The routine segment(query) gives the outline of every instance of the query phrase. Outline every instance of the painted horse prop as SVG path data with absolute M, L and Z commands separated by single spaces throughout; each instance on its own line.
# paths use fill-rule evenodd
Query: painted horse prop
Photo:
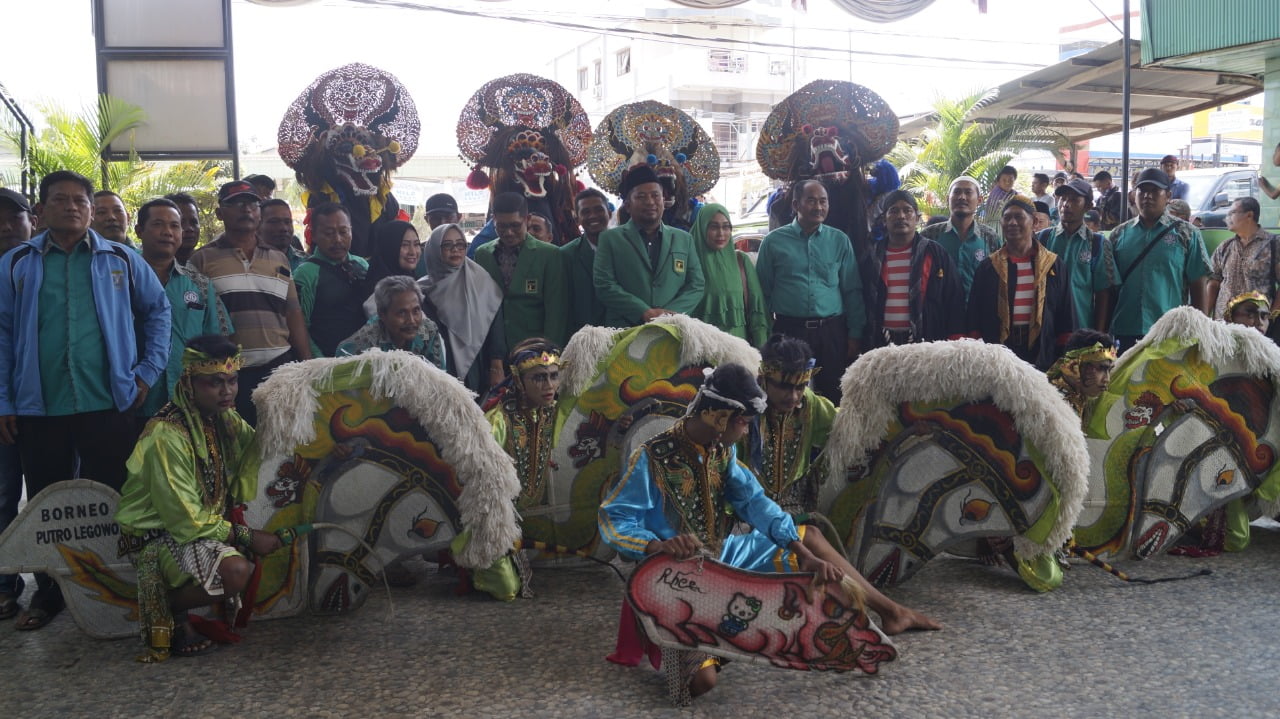
M 321 611 L 347 611 L 360 607 L 386 565 L 400 558 L 443 552 L 458 533 L 469 530 L 472 539 L 454 560 L 465 568 L 486 567 L 512 547 L 520 537 L 513 501 L 520 489 L 511 461 L 494 440 L 470 392 L 450 376 L 407 352 L 369 352 L 353 358 L 311 360 L 281 367 L 254 392 L 261 419 L 257 437 L 263 457 L 258 496 L 245 511 L 250 524 L 274 531 L 282 527 L 335 524 L 339 531 L 319 529 L 263 560 L 255 611 L 266 616 L 289 616 L 310 608 Z
M 114 519 L 120 495 L 106 485 L 86 479 L 76 479 L 53 484 L 28 500 L 22 511 L 0 537 L 0 570 L 6 573 L 47 572 L 54 578 L 63 594 L 69 613 L 84 632 L 95 638 L 120 638 L 138 635 L 138 614 L 136 572 L 131 562 L 119 554 L 120 529 Z
M 979 538 L 1011 537 L 1018 560 L 1049 561 L 1070 535 L 1087 489 L 1088 455 L 1078 418 L 1045 376 L 1001 346 L 964 340 L 883 347 L 867 353 L 847 370 L 842 383 L 843 401 L 816 472 L 802 481 L 816 482 L 817 510 L 832 521 L 852 562 L 872 582 L 882 587 L 906 580 L 930 559 L 945 551 L 968 553 Z
M 744 341 L 685 315 L 668 315 L 641 326 L 623 330 L 588 327 L 573 335 L 562 356 L 566 364 L 558 404 L 551 474 L 545 505 L 522 510 L 522 530 L 524 538 L 603 558 L 610 558 L 614 552 L 600 541 L 597 526 L 598 507 L 635 447 L 676 422 L 701 385 L 703 368 L 732 360 L 754 369 L 759 365 L 759 354 Z
M 1280 377 L 1280 348 L 1257 330 L 1210 320 L 1192 307 L 1171 310 L 1153 325 L 1147 336 L 1119 359 L 1109 386 L 1086 419 L 1093 481 L 1074 535 L 1077 545 L 1100 556 L 1146 558 L 1170 549 L 1184 533 L 1221 508 L 1238 518 L 1228 529 L 1227 549 L 1239 549 L 1248 543 L 1247 516 L 1274 516 L 1280 507 L 1280 468 L 1276 461 L 1280 443 L 1280 420 L 1276 384 Z
M 863 611 L 850 607 L 848 598 L 838 595 L 839 587 L 814 589 L 812 573 L 774 574 L 745 571 L 705 557 L 682 561 L 660 553 L 646 558 L 633 572 L 628 583 L 628 598 L 649 640 L 663 648 L 707 653 L 727 659 L 767 663 L 782 669 L 856 671 L 866 675 L 878 674 L 881 664 L 897 659 L 896 648 Z

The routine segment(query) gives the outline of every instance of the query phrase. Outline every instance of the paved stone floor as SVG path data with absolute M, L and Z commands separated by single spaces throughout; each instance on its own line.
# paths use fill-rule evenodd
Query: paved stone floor
M 1209 577 L 1147 586 L 1125 584 L 1086 564 L 1072 568 L 1062 589 L 1044 596 L 1029 592 L 1010 572 L 946 557 L 934 561 L 890 595 L 931 613 L 947 625 L 943 632 L 910 634 L 896 639 L 901 657 L 877 678 L 798 672 L 735 664 L 726 668 L 718 688 L 683 711 L 669 707 L 658 672 L 613 666 L 602 659 L 612 648 L 622 584 L 609 569 L 597 566 L 539 571 L 535 577 L 536 598 L 503 604 L 478 596 L 454 597 L 453 579 L 430 570 L 417 586 L 376 597 L 353 615 L 308 617 L 254 623 L 241 644 L 200 657 L 147 666 L 131 661 L 140 646 L 133 640 L 103 641 L 85 637 L 65 613 L 39 633 L 16 632 L 8 621 L 0 629 L 0 696 L 6 709 L 25 717 L 82 716 L 285 717 L 415 716 L 482 717 L 806 717 L 1259 717 L 1280 715 L 1275 679 L 1280 665 L 1280 609 L 1276 599 L 1280 525 L 1255 526 L 1254 543 L 1245 553 L 1209 559 L 1165 557 L 1124 566 L 1137 576 L 1165 576 L 1210 567 Z

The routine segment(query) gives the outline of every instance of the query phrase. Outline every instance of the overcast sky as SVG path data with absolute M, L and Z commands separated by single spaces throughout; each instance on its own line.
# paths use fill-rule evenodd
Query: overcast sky
M 472 92 L 489 79 L 516 72 L 545 73 L 548 59 L 598 33 L 546 27 L 530 19 L 604 26 L 618 22 L 608 18 L 633 14 L 640 2 L 612 0 L 511 0 L 505 3 L 453 0 L 452 7 L 493 16 L 524 15 L 521 22 L 365 4 L 354 0 L 328 0 L 299 7 L 264 7 L 241 0 L 232 1 L 238 119 L 241 143 L 253 151 L 273 146 L 277 126 L 286 107 L 312 79 L 326 70 L 355 60 L 375 65 L 399 77 L 415 99 L 424 127 L 419 153 L 451 154 L 457 151 L 453 131 L 459 111 Z M 980 15 L 973 0 L 941 0 L 909 20 L 882 26 L 860 21 L 825 0 L 809 0 L 809 13 L 796 15 L 797 44 L 845 46 L 928 57 L 921 59 L 858 60 L 853 79 L 881 93 L 899 115 L 925 110 L 936 95 L 957 95 L 978 87 L 990 87 L 1032 71 L 1034 67 L 1011 64 L 983 66 L 933 58 L 955 58 L 1041 65 L 1056 62 L 1059 27 L 1100 17 L 1089 1 L 988 0 L 989 13 Z M 73 106 L 90 100 L 97 90 L 90 0 L 6 1 L 6 26 L 30 29 L 27 33 L 7 33 L 0 79 L 29 111 L 38 99 L 50 98 Z M 790 24 L 793 15 L 786 0 L 772 11 Z M 644 0 L 644 6 L 677 7 L 663 0 Z M 833 28 L 845 38 L 806 28 Z M 1117 2 L 1098 2 L 1104 9 Z

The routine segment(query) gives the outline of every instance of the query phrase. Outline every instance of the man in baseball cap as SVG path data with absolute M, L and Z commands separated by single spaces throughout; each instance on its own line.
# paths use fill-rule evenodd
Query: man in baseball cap
M 260 202 L 261 198 L 252 184 L 244 180 L 235 180 L 223 184 L 220 188 L 218 194 L 218 201 L 219 205 L 239 204 L 239 198 L 250 197 L 254 200 Z
M 426 199 L 425 212 L 428 223 L 432 230 L 444 224 L 456 224 L 460 218 L 457 201 L 450 195 L 446 193 L 437 193 Z
M 276 187 L 276 183 L 271 177 L 260 174 L 252 174 L 244 177 L 243 181 L 252 185 L 255 192 L 261 200 L 265 200 L 272 199 Z
M 1060 257 L 1067 272 L 1078 326 L 1106 331 L 1110 317 L 1110 290 L 1117 282 L 1115 262 L 1110 246 L 1097 231 L 1089 228 L 1085 221 L 1086 213 L 1093 212 L 1093 189 L 1084 179 L 1071 179 L 1054 191 L 1058 213 L 1058 224 L 1038 235 L 1042 244 Z
M 29 202 L 24 196 L 9 188 L 0 188 L 0 253 L 6 252 L 31 238 L 32 230 L 32 221 L 33 217 Z
M 1120 283 L 1111 330 L 1121 343 L 1121 350 L 1127 349 L 1149 330 L 1152 324 L 1167 311 L 1184 303 L 1184 297 L 1190 295 L 1192 306 L 1204 311 L 1208 308 L 1207 284 L 1211 265 L 1201 234 L 1194 226 L 1166 213 L 1170 181 L 1168 175 L 1158 168 L 1146 168 L 1139 174 L 1135 183 L 1139 215 L 1116 227 L 1111 236 L 1111 244 L 1120 273 Z

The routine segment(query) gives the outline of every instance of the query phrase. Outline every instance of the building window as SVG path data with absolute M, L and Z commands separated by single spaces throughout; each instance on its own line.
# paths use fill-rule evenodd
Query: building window
M 747 71 L 747 58 L 745 53 L 719 49 L 708 50 L 708 69 L 713 72 L 720 72 L 740 74 Z
M 596 60 L 593 64 L 593 73 L 594 85 L 598 86 L 602 84 L 602 64 L 600 60 Z
M 628 74 L 631 69 L 630 49 L 627 48 L 616 53 L 616 72 L 617 76 L 622 76 Z
M 733 122 L 713 121 L 712 126 L 712 132 L 713 140 L 719 153 L 722 158 L 737 159 L 738 153 L 738 134 Z
M 588 70 L 586 67 L 582 67 L 577 70 L 577 85 L 579 91 L 584 91 L 588 89 Z

